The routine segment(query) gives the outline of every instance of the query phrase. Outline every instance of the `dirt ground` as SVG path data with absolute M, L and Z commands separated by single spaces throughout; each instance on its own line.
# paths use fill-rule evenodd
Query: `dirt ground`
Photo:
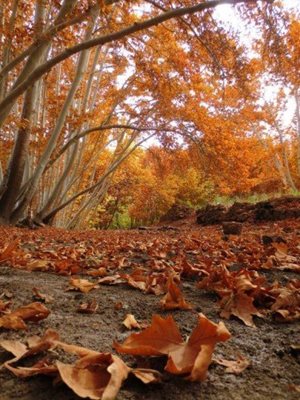
M 32 335 L 40 335 L 49 327 L 59 332 L 62 340 L 100 351 L 112 351 L 113 340 L 123 342 L 130 332 L 121 324 L 127 314 L 132 313 L 139 322 L 150 323 L 152 314 L 166 315 L 171 313 L 178 324 L 183 336 L 188 337 L 196 323 L 197 313 L 201 312 L 216 323 L 222 319 L 219 315 L 218 297 L 215 293 L 197 288 L 196 283 L 198 277 L 181 277 L 184 298 L 195 306 L 192 311 L 177 310 L 168 312 L 161 309 L 159 301 L 162 296 L 141 292 L 125 283 L 114 285 L 102 285 L 86 294 L 73 291 L 66 291 L 70 277 L 53 273 L 52 267 L 47 271 L 26 271 L 26 265 L 14 267 L 5 262 L 0 265 L 0 293 L 11 292 L 14 308 L 35 301 L 32 289 L 37 288 L 43 293 L 53 296 L 54 300 L 46 305 L 51 311 L 49 317 L 37 323 L 28 323 L 28 330 L 13 331 L 0 328 L 0 339 L 23 339 Z M 261 243 L 262 235 L 279 234 L 289 245 L 291 254 L 300 261 L 298 252 L 300 243 L 300 221 L 283 222 L 244 226 L 241 238 L 223 237 L 220 226 L 202 227 L 188 223 L 173 224 L 172 229 L 161 227 L 143 231 L 92 232 L 68 233 L 52 230 L 49 235 L 47 230 L 28 231 L 24 229 L 2 230 L 1 244 L 17 238 L 25 250 L 36 258 L 50 257 L 49 247 L 55 250 L 52 260 L 64 249 L 81 249 L 79 265 L 87 264 L 87 257 L 82 249 L 84 243 L 88 252 L 91 245 L 98 249 L 97 255 L 104 262 L 111 274 L 115 272 L 116 261 L 122 256 L 123 269 L 131 270 L 137 266 L 147 267 L 152 258 L 165 265 L 176 263 L 176 248 L 180 254 L 188 255 L 190 260 L 211 259 L 215 264 L 223 262 L 230 270 L 241 268 L 241 257 L 243 268 L 255 266 L 264 261 L 271 249 Z M 239 375 L 225 373 L 225 367 L 211 363 L 207 380 L 201 383 L 192 383 L 180 377 L 175 377 L 165 373 L 162 383 L 145 385 L 133 379 L 126 381 L 116 399 L 155 400 L 185 399 L 226 400 L 300 399 L 300 393 L 295 391 L 294 385 L 300 385 L 299 352 L 293 351 L 291 346 L 300 344 L 299 322 L 279 323 L 271 313 L 264 318 L 254 317 L 256 328 L 247 326 L 240 320 L 234 317 L 223 321 L 233 337 L 228 341 L 217 345 L 214 356 L 233 360 L 240 354 L 248 358 L 252 364 Z M 0 400 L 74 400 L 79 398 L 64 385 L 53 386 L 51 378 L 40 376 L 24 379 L 17 378 L 9 370 L 1 369 L 0 374 Z M 260 271 L 270 283 L 278 279 L 282 284 L 299 277 L 295 271 L 271 269 Z M 76 311 L 80 303 L 94 299 L 100 306 L 94 314 L 80 314 Z M 0 364 L 8 355 L 0 351 Z M 89 264 L 95 264 L 95 252 L 92 259 L 89 254 Z M 81 270 L 77 275 L 86 279 L 85 271 Z M 197 238 L 192 249 L 189 238 Z M 122 309 L 116 309 L 115 303 L 122 303 Z M 153 251 L 153 242 L 158 250 Z M 233 255 L 239 255 L 238 262 Z M 62 260 L 67 256 L 62 252 Z M 129 356 L 128 363 L 133 362 Z M 152 363 L 158 362 L 153 358 Z

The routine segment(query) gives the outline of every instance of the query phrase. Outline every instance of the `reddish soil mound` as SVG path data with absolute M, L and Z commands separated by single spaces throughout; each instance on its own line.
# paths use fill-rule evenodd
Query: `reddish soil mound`
M 227 221 L 247 222 L 264 221 L 271 221 L 282 220 L 300 217 L 300 197 L 284 197 L 266 201 L 259 202 L 255 204 L 243 203 L 234 203 L 231 207 L 227 208 L 221 205 L 209 205 L 205 208 L 197 211 L 197 223 L 204 225 L 218 224 Z
M 191 208 L 187 206 L 178 204 L 174 204 L 167 212 L 164 216 L 161 217 L 160 222 L 171 222 L 181 220 L 189 217 L 193 215 L 195 211 Z

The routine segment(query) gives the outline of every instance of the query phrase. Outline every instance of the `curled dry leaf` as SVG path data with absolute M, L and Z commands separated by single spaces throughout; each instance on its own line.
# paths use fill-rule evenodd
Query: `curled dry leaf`
M 300 385 L 290 384 L 288 387 L 289 391 L 291 391 L 295 392 L 300 393 Z
M 9 301 L 5 302 L 0 299 L 0 314 L 3 313 L 7 312 L 7 311 L 11 304 L 11 301 Z
M 227 367 L 225 370 L 226 373 L 240 374 L 242 372 L 250 365 L 250 361 L 245 357 L 239 354 L 237 358 L 237 360 L 215 359 L 213 360 L 218 364 Z
M 229 319 L 232 314 L 241 320 L 248 326 L 255 327 L 252 316 L 255 315 L 260 317 L 264 317 L 256 308 L 253 304 L 254 299 L 246 293 L 231 293 L 229 296 L 223 297 L 220 303 L 221 309 L 220 316 L 224 318 Z
M 160 382 L 162 378 L 162 376 L 160 372 L 155 370 L 141 368 L 131 369 L 131 373 L 135 376 L 145 384 L 152 383 Z
M 132 334 L 127 338 L 123 344 L 115 342 L 114 346 L 118 352 L 135 355 L 154 356 L 167 355 L 169 358 L 164 370 L 174 374 L 189 374 L 189 379 L 203 381 L 206 377 L 208 368 L 211 362 L 213 350 L 217 342 L 225 341 L 229 339 L 231 335 L 223 323 L 216 324 L 209 320 L 201 313 L 198 318 L 198 323 L 187 342 L 184 342 L 172 316 L 163 318 L 158 315 L 153 316 L 151 325 L 140 333 Z
M 115 398 L 123 382 L 127 377 L 130 371 L 130 369 L 120 358 L 109 353 L 99 353 L 94 355 L 89 355 L 78 360 L 74 365 L 70 364 L 65 364 L 58 361 L 56 364 L 62 380 L 79 396 L 83 398 L 110 400 Z
M 30 271 L 44 271 L 49 270 L 49 260 L 36 259 L 31 261 L 26 265 L 26 269 Z
M 88 293 L 89 292 L 93 289 L 95 288 L 99 288 L 98 284 L 93 282 L 87 281 L 89 280 L 83 279 L 71 278 L 69 282 L 69 284 L 73 287 L 66 289 L 69 290 L 78 290 L 84 293 Z
M 4 363 L 4 366 L 17 376 L 23 378 L 39 374 L 54 376 L 55 380 L 60 379 L 74 391 L 78 396 L 85 398 L 107 400 L 111 400 L 115 398 L 123 382 L 131 372 L 144 383 L 150 383 L 159 381 L 161 374 L 157 371 L 145 369 L 131 369 L 118 357 L 109 353 L 102 353 L 89 349 L 59 341 L 59 336 L 57 332 L 48 329 L 42 338 L 35 336 L 28 339 L 28 346 L 18 341 L 6 340 L 0 341 L 0 347 L 13 354 L 16 357 Z M 38 354 L 54 348 L 58 348 L 66 352 L 80 357 L 74 364 L 66 364 L 62 362 L 49 360 L 47 356 L 42 358 L 30 367 L 16 367 L 11 365 L 23 358 Z
M 117 284 L 124 283 L 124 279 L 121 278 L 119 274 L 115 274 L 117 275 L 106 276 L 102 278 L 99 279 L 98 282 L 100 284 L 114 285 Z
M 271 307 L 271 309 L 275 314 L 275 315 L 279 321 L 288 321 L 290 322 L 298 320 L 300 317 L 300 290 L 295 282 L 291 282 L 285 287 L 276 287 L 270 291 L 273 295 L 277 296 L 276 300 Z
M 55 347 L 59 337 L 58 333 L 54 330 L 48 329 L 45 333 L 41 338 L 37 336 L 29 337 L 27 341 L 28 345 L 26 345 L 19 341 L 13 340 L 4 340 L 0 341 L 0 347 L 1 347 L 8 352 L 12 353 L 16 357 L 4 363 L 5 366 L 9 365 L 23 358 L 28 357 L 32 355 L 38 354 L 42 352 Z
M 43 375 L 54 375 L 54 377 L 57 373 L 57 369 L 56 365 L 53 365 L 51 361 L 46 358 L 42 358 L 44 359 L 40 360 L 31 367 L 20 367 L 16 368 L 12 366 L 8 363 L 6 364 L 6 368 L 11 371 L 14 375 L 21 378 L 25 378 L 33 376 L 42 374 Z
M 100 269 L 94 269 L 87 271 L 87 275 L 95 277 L 103 277 L 107 275 L 107 271 L 106 268 L 102 267 L 98 268 Z
M 16 239 L 7 245 L 0 253 L 0 264 L 6 261 L 12 257 L 13 253 L 17 250 L 19 242 L 19 239 Z
M 3 315 L 0 319 L 0 327 L 8 329 L 26 329 L 27 327 L 24 321 L 32 321 L 36 322 L 40 320 L 44 319 L 48 316 L 50 312 L 45 306 L 38 302 L 35 302 L 19 308 L 12 312 L 8 314 Z
M 167 292 L 165 296 L 161 299 L 160 304 L 163 308 L 167 310 L 180 309 L 185 310 L 189 310 L 193 308 L 184 298 L 180 288 L 179 287 L 175 282 L 175 277 L 174 275 L 170 275 L 168 279 L 167 288 Z
M 46 303 L 50 303 L 54 301 L 54 300 L 53 296 L 48 295 L 40 292 L 38 288 L 35 287 L 33 288 L 32 289 L 35 300 L 36 299 L 40 300 Z
M 125 320 L 124 319 L 123 324 L 127 329 L 131 330 L 132 329 L 140 329 L 140 325 L 139 324 L 136 320 L 133 314 L 127 314 Z
M 80 304 L 78 308 L 77 307 L 77 312 L 81 313 L 90 314 L 95 313 L 98 308 L 98 305 L 96 301 L 94 300 L 93 300 L 86 303 L 84 303 Z

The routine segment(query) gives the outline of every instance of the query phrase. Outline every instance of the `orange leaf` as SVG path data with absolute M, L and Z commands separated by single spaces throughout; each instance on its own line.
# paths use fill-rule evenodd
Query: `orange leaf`
M 90 314 L 95 313 L 98 308 L 98 305 L 96 301 L 94 300 L 93 300 L 86 303 L 84 303 L 80 304 L 78 308 L 77 307 L 77 312 L 81 313 Z
M 125 320 L 124 319 L 123 324 L 127 329 L 131 330 L 132 329 L 140 329 L 140 325 L 139 324 L 136 320 L 133 314 L 127 314 Z
M 2 252 L 0 255 L 0 263 L 1 263 L 9 259 L 18 247 L 19 239 L 16 239 L 6 246 L 6 247 Z
M 78 360 L 74 365 L 70 364 L 65 364 L 61 362 L 57 361 L 57 367 L 62 380 L 79 396 L 84 398 L 108 400 L 115 398 L 123 382 L 127 377 L 131 369 L 119 358 L 108 353 L 99 353 L 95 355 L 89 355 Z
M 256 315 L 262 317 L 262 314 L 257 310 L 253 304 L 254 299 L 245 293 L 233 293 L 230 295 L 225 297 L 224 296 L 219 305 L 223 308 L 220 314 L 221 317 L 229 319 L 231 314 L 242 320 L 247 326 L 255 327 L 253 320 L 252 315 Z
M 226 373 L 230 373 L 239 374 L 245 370 L 250 364 L 250 362 L 247 358 L 242 356 L 243 355 L 238 355 L 237 360 L 233 360 L 217 359 L 213 360 L 218 364 L 227 367 L 225 370 Z
M 198 323 L 187 342 L 183 341 L 172 315 L 164 319 L 158 315 L 153 316 L 151 325 L 140 333 L 130 335 L 123 344 L 113 343 L 116 350 L 122 353 L 137 355 L 168 355 L 168 360 L 165 370 L 174 374 L 185 374 L 190 373 L 189 379 L 194 380 L 204 380 L 206 376 L 208 367 L 210 365 L 213 351 L 217 342 L 228 340 L 231 335 L 223 323 L 216 324 L 207 319 L 202 313 L 198 318 Z
M 50 312 L 45 306 L 38 302 L 37 302 L 21 307 L 14 311 L 1 317 L 0 318 L 0 327 L 8 329 L 26 329 L 26 325 L 24 321 L 32 321 L 36 322 L 47 317 Z
M 73 287 L 68 289 L 69 290 L 79 290 L 84 293 L 88 293 L 90 291 L 95 288 L 99 288 L 98 284 L 96 283 L 91 282 L 85 279 L 70 278 L 69 284 Z
M 186 302 L 180 289 L 176 284 L 174 280 L 174 275 L 170 275 L 168 281 L 167 288 L 168 290 L 165 296 L 161 299 L 160 303 L 163 308 L 167 310 L 179 309 L 188 310 L 192 309 L 192 306 L 190 304 Z

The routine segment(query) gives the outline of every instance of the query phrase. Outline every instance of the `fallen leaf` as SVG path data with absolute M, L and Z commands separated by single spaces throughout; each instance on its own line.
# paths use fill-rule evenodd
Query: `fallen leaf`
M 5 302 L 1 300 L 0 301 L 0 313 L 8 312 L 7 311 L 7 310 L 10 306 L 12 302 L 10 301 Z
M 161 299 L 160 304 L 161 305 L 163 309 L 169 310 L 180 309 L 184 310 L 188 310 L 192 309 L 192 307 L 189 303 L 188 304 L 184 298 L 182 293 L 179 287 L 175 282 L 174 280 L 175 278 L 173 274 L 169 276 L 167 286 L 167 290 L 168 290 L 165 296 Z
M 237 360 L 215 359 L 213 360 L 218 364 L 227 367 L 225 370 L 226 373 L 240 374 L 242 372 L 250 365 L 250 361 L 245 357 L 239 354 L 237 358 Z
M 54 300 L 53 296 L 47 295 L 43 293 L 40 292 L 38 288 L 34 287 L 32 289 L 34 296 L 35 299 L 39 299 L 46 303 L 50 303 L 54 301 Z
M 58 370 L 56 365 L 53 365 L 47 358 L 43 358 L 45 359 L 40 360 L 32 366 L 30 367 L 19 367 L 17 368 L 13 367 L 9 364 L 6 365 L 6 368 L 11 371 L 14 375 L 21 378 L 25 378 L 33 376 L 42 374 L 43 375 L 56 375 Z
M 11 312 L 0 317 L 0 327 L 8 329 L 26 329 L 27 327 L 24 321 L 31 321 L 36 322 L 40 320 L 44 319 L 48 316 L 50 312 L 45 306 L 38 302 L 35 302 L 19 308 Z
M 300 320 L 300 310 L 290 311 L 292 310 L 283 310 L 279 309 L 274 312 L 275 314 L 276 320 L 279 322 L 293 322 L 299 320 Z
M 4 363 L 5 367 L 18 377 L 24 378 L 40 374 L 54 376 L 56 382 L 59 378 L 74 391 L 80 397 L 93 399 L 110 400 L 116 398 L 118 392 L 123 382 L 128 376 L 129 372 L 133 374 L 144 383 L 150 383 L 159 381 L 161 376 L 158 371 L 147 369 L 131 369 L 118 357 L 109 353 L 102 353 L 76 345 L 60 342 L 58 333 L 50 329 L 45 332 L 43 337 L 34 336 L 27 339 L 28 346 L 18 341 L 8 340 L 0 341 L 0 347 L 13 354 L 16 357 Z M 80 358 L 73 364 L 66 364 L 60 361 L 52 361 L 46 356 L 36 362 L 30 367 L 16 367 L 12 365 L 21 359 L 34 355 L 55 349 L 55 347 Z M 53 360 L 53 352 L 51 357 Z
M 124 279 L 120 278 L 120 276 L 118 273 L 117 275 L 107 276 L 104 277 L 99 279 L 98 282 L 100 284 L 104 284 L 113 285 L 117 284 L 124 283 Z
M 91 282 L 85 279 L 84 279 L 71 278 L 69 282 L 69 283 L 72 287 L 67 290 L 79 290 L 84 293 L 87 293 L 91 291 L 91 290 L 95 288 L 99 288 L 98 284 L 96 283 Z
M 30 271 L 45 271 L 49 269 L 49 260 L 36 259 L 34 260 L 33 260 L 28 263 L 27 264 L 26 269 Z
M 98 268 L 100 269 L 95 269 L 87 271 L 87 275 L 95 277 L 103 277 L 107 275 L 107 271 L 106 268 L 102 267 Z
M 292 391 L 300 393 L 300 385 L 290 384 L 288 386 L 289 391 Z
M 231 294 L 222 298 L 220 302 L 221 309 L 220 316 L 223 318 L 229 319 L 232 314 L 241 320 L 248 326 L 255 327 L 252 316 L 254 315 L 262 317 L 262 315 L 256 308 L 253 304 L 254 299 L 250 296 L 245 293 L 231 293 Z
M 78 308 L 77 307 L 77 312 L 81 313 L 90 314 L 95 313 L 98 308 L 98 304 L 97 304 L 96 300 L 92 300 L 87 303 L 84 303 L 80 304 Z
M 0 254 L 0 263 L 4 263 L 3 262 L 8 260 L 13 254 L 18 247 L 19 241 L 19 239 L 17 239 L 8 244 Z
M 130 369 L 120 358 L 109 353 L 98 353 L 100 354 L 86 356 L 78 360 L 74 365 L 70 364 L 65 364 L 61 362 L 57 361 L 57 367 L 62 380 L 80 397 L 93 399 L 110 400 L 115 398 L 123 382 L 127 377 L 130 371 Z
M 162 378 L 162 376 L 160 372 L 155 370 L 139 368 L 135 368 L 137 369 L 132 369 L 131 372 L 134 375 L 145 384 L 160 382 Z
M 136 320 L 133 314 L 127 314 L 125 320 L 124 319 L 123 324 L 127 329 L 131 330 L 132 329 L 140 329 L 140 325 L 139 324 Z
M 52 329 L 48 329 L 45 333 L 41 338 L 37 336 L 29 337 L 27 341 L 28 345 L 27 346 L 21 342 L 16 340 L 4 340 L 0 341 L 0 346 L 8 352 L 12 353 L 15 357 L 12 359 L 5 362 L 4 365 L 6 366 L 28 356 L 34 355 L 55 347 L 59 337 L 58 333 Z
M 216 324 L 207 319 L 202 313 L 198 318 L 198 323 L 187 342 L 184 342 L 172 316 L 169 316 L 165 319 L 157 315 L 153 316 L 151 325 L 140 333 L 132 334 L 127 338 L 123 344 L 115 342 L 114 346 L 118 352 L 135 355 L 153 356 L 168 355 L 168 361 L 165 367 L 165 370 L 174 374 L 190 374 L 188 379 L 201 381 L 206 378 L 207 370 L 211 362 L 212 354 L 215 346 L 217 342 L 228 340 L 231 335 L 223 323 Z

